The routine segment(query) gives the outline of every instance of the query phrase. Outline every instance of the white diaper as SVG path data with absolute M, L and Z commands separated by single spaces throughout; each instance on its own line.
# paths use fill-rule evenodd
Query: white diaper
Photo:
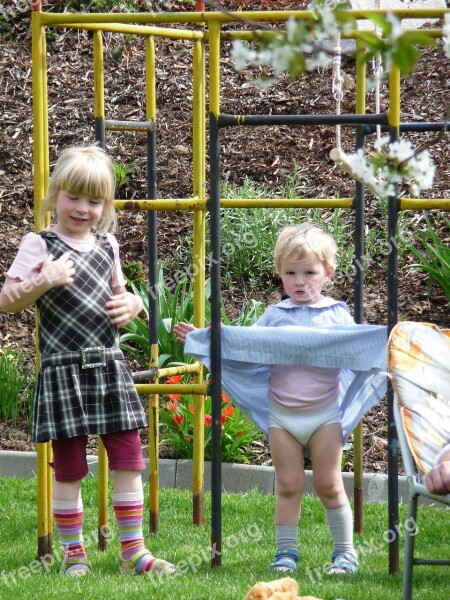
M 337 423 L 341 424 L 341 416 L 338 406 L 334 403 L 320 410 L 308 412 L 294 410 L 272 401 L 270 404 L 269 427 L 282 429 L 288 431 L 302 446 L 307 447 L 309 441 L 313 433 L 322 427 L 326 425 Z

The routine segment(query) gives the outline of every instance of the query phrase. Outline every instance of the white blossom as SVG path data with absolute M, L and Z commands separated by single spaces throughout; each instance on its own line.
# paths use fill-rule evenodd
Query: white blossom
M 414 152 L 410 141 L 404 140 L 398 140 L 389 145 L 389 156 L 396 159 L 400 162 L 408 160 L 411 158 Z
M 390 23 L 391 27 L 391 32 L 387 37 L 394 42 L 403 35 L 404 31 L 402 23 L 393 13 L 388 12 L 386 15 L 386 20 Z
M 388 135 L 382 137 L 374 143 L 374 148 L 377 150 L 379 150 L 384 146 L 388 144 L 389 144 L 390 138 Z
M 273 53 L 271 57 L 271 64 L 273 68 L 276 75 L 278 75 L 285 71 L 289 70 L 291 60 L 292 60 L 294 53 L 293 48 L 289 45 L 277 46 L 279 47 L 274 48 Z
M 331 62 L 333 58 L 323 51 L 319 51 L 310 57 L 306 59 L 305 64 L 307 71 L 312 71 L 318 67 L 327 67 Z
M 243 70 L 250 62 L 250 58 L 252 55 L 247 45 L 240 40 L 234 40 L 231 51 L 231 55 L 234 61 L 234 65 L 237 71 Z
M 293 43 L 295 39 L 295 35 L 297 30 L 298 21 L 291 16 L 286 23 L 286 29 L 287 39 L 289 43 Z
M 450 13 L 446 13 L 444 18 L 443 35 L 443 46 L 446 57 L 450 59 Z
M 332 7 L 329 3 L 325 3 L 323 8 L 320 13 L 322 20 L 322 26 L 324 34 L 324 39 L 335 39 L 337 35 L 337 28 L 335 16 L 335 13 Z
M 393 196 L 395 191 L 394 184 L 404 183 L 408 185 L 411 196 L 416 197 L 424 190 L 432 186 L 435 172 L 435 166 L 427 149 L 414 156 L 414 150 L 410 142 L 406 140 L 399 140 L 387 145 L 389 139 L 386 135 L 376 143 L 377 154 L 375 164 L 372 157 L 365 157 L 362 149 L 358 149 L 356 153 L 348 156 L 351 170 L 355 178 L 367 186 L 379 197 Z

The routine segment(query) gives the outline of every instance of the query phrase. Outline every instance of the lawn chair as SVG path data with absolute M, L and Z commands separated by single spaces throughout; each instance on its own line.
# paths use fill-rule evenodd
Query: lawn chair
M 394 415 L 403 462 L 410 489 L 410 495 L 408 501 L 408 524 L 417 524 L 418 498 L 422 496 L 450 506 L 450 494 L 441 496 L 428 493 L 424 483 L 424 476 L 434 464 L 436 455 L 450 441 L 450 330 L 441 330 L 433 324 L 406 322 L 402 322 L 393 328 L 390 336 L 388 348 L 389 355 L 388 366 L 394 391 Z M 420 531 L 414 526 L 414 530 L 405 531 L 405 542 L 403 566 L 403 600 L 412 600 L 413 565 L 450 565 L 450 560 L 418 558 L 414 555 L 416 534 Z

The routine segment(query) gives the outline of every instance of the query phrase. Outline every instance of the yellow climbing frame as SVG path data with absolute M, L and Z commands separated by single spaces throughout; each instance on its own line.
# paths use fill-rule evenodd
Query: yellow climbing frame
M 105 131 L 104 95 L 103 33 L 110 32 L 146 37 L 146 121 L 134 127 L 145 129 L 156 124 L 155 39 L 162 37 L 191 41 L 193 46 L 193 88 L 192 115 L 193 137 L 193 189 L 191 198 L 158 200 L 145 198 L 131 201 L 116 200 L 117 209 L 134 211 L 185 210 L 193 211 L 194 301 L 194 325 L 204 327 L 205 241 L 205 217 L 207 209 L 205 194 L 206 138 L 206 91 L 205 48 L 209 46 L 209 113 L 218 119 L 220 113 L 220 57 L 222 40 L 240 37 L 250 39 L 250 32 L 222 32 L 223 23 L 249 21 L 271 23 L 285 22 L 291 16 L 302 20 L 310 16 L 309 11 L 281 11 L 226 13 L 212 12 L 158 13 L 61 14 L 42 12 L 40 2 L 34 1 L 32 13 L 32 63 L 33 85 L 35 230 L 41 230 L 46 224 L 38 220 L 38 210 L 48 186 L 49 174 L 49 146 L 46 51 L 46 29 L 50 27 L 93 31 L 94 59 L 94 109 L 97 129 Z M 148 365 L 156 374 L 148 383 L 136 385 L 138 393 L 149 394 L 150 468 L 150 531 L 157 531 L 159 510 L 158 424 L 159 420 L 159 394 L 172 393 L 195 394 L 195 426 L 193 472 L 193 522 L 199 526 L 203 521 L 204 460 L 203 399 L 207 392 L 202 366 L 198 363 L 187 367 L 158 370 L 158 345 L 152 343 Z M 49 444 L 37 444 L 38 515 L 38 556 L 44 556 L 52 553 L 51 480 L 49 466 L 51 451 Z M 245 199 L 245 207 L 354 208 L 354 198 L 313 199 L 286 200 Z M 99 443 L 98 485 L 99 491 L 98 523 L 100 548 L 105 548 L 108 517 L 108 482 L 107 459 L 104 447 Z M 360 424 L 354 432 L 355 459 L 354 463 L 355 513 L 355 529 L 362 530 L 362 433 Z M 389 83 L 389 106 L 387 124 L 398 131 L 400 126 L 400 73 L 393 68 Z M 356 65 L 356 115 L 364 115 L 366 111 L 366 65 L 359 50 Z M 450 209 L 449 199 L 417 200 L 401 199 L 396 210 L 410 210 L 438 208 Z M 442 18 L 445 10 L 408 9 L 394 11 L 399 18 Z M 158 383 L 165 377 L 186 372 L 194 373 L 194 383 L 189 385 L 170 385 Z M 224 208 L 243 207 L 243 201 L 221 199 L 220 206 Z M 365 11 L 349 11 L 357 18 L 365 18 Z M 120 129 L 126 126 L 117 121 L 108 129 Z M 441 36 L 441 30 L 428 30 L 430 35 Z M 183 25 L 191 24 L 189 29 L 179 28 Z

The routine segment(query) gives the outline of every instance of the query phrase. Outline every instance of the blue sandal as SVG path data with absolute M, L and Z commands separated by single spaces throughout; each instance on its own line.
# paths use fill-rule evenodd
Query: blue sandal
M 277 550 L 274 560 L 271 565 L 271 569 L 280 572 L 293 572 L 297 570 L 298 563 L 300 556 L 297 550 L 293 549 L 289 549 L 285 550 Z
M 349 552 L 335 551 L 332 555 L 333 563 L 327 570 L 327 574 L 331 575 L 336 574 L 354 574 L 358 572 L 358 568 L 359 564 L 356 554 L 353 552 Z

